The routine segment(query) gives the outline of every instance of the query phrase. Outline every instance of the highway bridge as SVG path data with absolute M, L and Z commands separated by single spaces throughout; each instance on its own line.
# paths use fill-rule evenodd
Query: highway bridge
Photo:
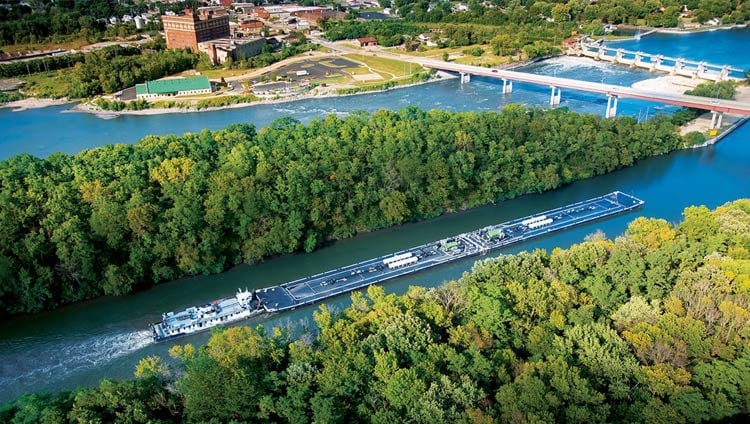
M 631 98 L 678 106 L 694 108 L 713 112 L 712 128 L 720 127 L 723 113 L 746 116 L 750 116 L 750 103 L 694 96 L 663 93 L 656 91 L 633 88 L 552 76 L 547 76 L 508 70 L 494 69 L 419 58 L 415 60 L 425 67 L 434 69 L 459 73 L 462 83 L 469 83 L 471 75 L 495 78 L 503 80 L 503 94 L 512 92 L 512 82 L 521 82 L 547 86 L 551 87 L 550 105 L 555 106 L 560 104 L 561 89 L 568 89 L 603 94 L 609 97 L 605 117 L 612 117 L 616 116 L 617 102 L 618 98 Z
M 465 65 L 425 58 L 382 51 L 378 51 L 376 55 L 419 64 L 427 68 L 460 73 L 462 83 L 470 82 L 470 76 L 474 75 L 499 79 L 503 81 L 503 94 L 511 93 L 513 81 L 547 86 L 551 88 L 550 106 L 560 105 L 561 89 L 569 89 L 603 94 L 608 97 L 607 108 L 605 112 L 605 117 L 610 118 L 616 116 L 617 104 L 619 97 L 640 99 L 659 103 L 700 109 L 713 112 L 711 129 L 721 127 L 724 113 L 745 116 L 750 116 L 750 103 L 730 100 L 724 100 L 686 95 L 677 95 L 648 90 L 578 80 L 574 79 L 540 75 L 509 70 L 494 69 L 469 65 Z M 320 39 L 313 39 L 318 43 L 330 48 L 334 51 L 340 51 L 356 54 L 362 54 L 362 50 L 348 47 L 344 44 L 330 42 Z

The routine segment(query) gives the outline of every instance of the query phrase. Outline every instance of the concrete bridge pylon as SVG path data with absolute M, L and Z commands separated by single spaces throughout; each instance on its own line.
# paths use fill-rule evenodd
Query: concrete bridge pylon
M 721 128 L 723 119 L 723 112 L 712 111 L 712 117 L 710 129 L 717 129 Z
M 503 84 L 502 93 L 505 94 L 510 94 L 512 93 L 513 85 L 513 80 L 503 79 Z
M 607 107 L 605 113 L 605 118 L 614 118 L 616 115 L 617 110 L 618 96 L 610 94 L 608 94 L 608 96 Z
M 551 90 L 550 105 L 552 107 L 557 106 L 560 104 L 561 96 L 561 89 L 557 87 L 553 86 L 551 86 Z

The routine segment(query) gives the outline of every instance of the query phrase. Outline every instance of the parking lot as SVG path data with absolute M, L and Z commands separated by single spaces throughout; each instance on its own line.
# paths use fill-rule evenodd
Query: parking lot
M 343 71 L 348 68 L 356 68 L 361 65 L 344 58 L 330 57 L 332 58 L 322 58 L 308 59 L 285 66 L 271 73 L 271 77 L 281 76 L 285 76 L 293 80 L 303 79 L 318 80 L 338 76 L 349 75 Z M 305 75 L 297 75 L 300 71 L 305 73 Z
M 332 57 L 327 58 L 321 58 L 307 59 L 281 67 L 264 75 L 257 80 L 252 81 L 253 90 L 256 94 L 267 95 L 295 91 L 300 87 L 315 81 L 322 81 L 331 78 L 346 76 L 351 77 L 351 73 L 345 72 L 345 69 L 357 68 L 361 65 L 344 58 Z

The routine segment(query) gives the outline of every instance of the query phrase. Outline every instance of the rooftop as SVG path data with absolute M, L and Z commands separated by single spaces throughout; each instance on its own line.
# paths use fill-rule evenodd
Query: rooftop
M 205 76 L 198 76 L 200 77 L 164 79 L 155 81 L 147 81 L 145 84 L 136 84 L 136 94 L 163 94 L 176 93 L 182 91 L 207 89 L 211 87 L 208 78 Z

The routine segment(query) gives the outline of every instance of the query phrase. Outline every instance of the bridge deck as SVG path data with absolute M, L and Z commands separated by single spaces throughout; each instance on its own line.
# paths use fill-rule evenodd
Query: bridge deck
M 583 91 L 628 98 L 632 98 L 685 107 L 745 116 L 750 116 L 750 103 L 731 100 L 720 100 L 696 96 L 661 93 L 654 91 L 621 86 L 617 86 L 566 78 L 534 74 L 509 70 L 491 69 L 475 66 L 428 60 L 422 60 L 421 64 L 428 68 L 469 74 L 487 77 L 549 86 Z

